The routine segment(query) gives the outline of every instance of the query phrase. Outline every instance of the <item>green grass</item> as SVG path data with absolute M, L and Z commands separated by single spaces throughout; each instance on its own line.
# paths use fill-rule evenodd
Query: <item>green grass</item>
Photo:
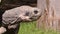
M 46 30 L 46 31 L 42 29 L 38 30 L 36 27 L 36 21 L 32 22 L 22 22 L 20 26 L 19 33 L 17 34 L 60 34 L 60 33 L 58 33 L 55 31 L 50 30 Z

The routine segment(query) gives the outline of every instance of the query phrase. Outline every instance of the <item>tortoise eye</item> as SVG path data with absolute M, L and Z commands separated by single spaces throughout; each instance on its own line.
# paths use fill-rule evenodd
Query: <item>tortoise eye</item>
M 36 10 L 33 12 L 36 14 L 39 12 Z
M 25 16 L 29 16 L 29 12 L 27 12 L 26 11 Z

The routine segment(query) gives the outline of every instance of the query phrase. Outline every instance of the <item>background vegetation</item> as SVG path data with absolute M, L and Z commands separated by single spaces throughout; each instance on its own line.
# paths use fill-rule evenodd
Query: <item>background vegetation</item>
M 20 23 L 21 25 L 20 26 L 19 33 L 17 34 L 60 34 L 59 32 L 51 30 L 44 30 L 43 28 L 41 29 L 36 28 L 36 21 L 32 21 L 34 22 L 24 22 Z

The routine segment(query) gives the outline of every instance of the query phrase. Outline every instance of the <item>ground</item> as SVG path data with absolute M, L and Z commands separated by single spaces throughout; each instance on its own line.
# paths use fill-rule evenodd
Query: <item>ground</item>
M 20 26 L 19 33 L 17 34 L 60 34 L 60 33 L 59 33 L 55 31 L 50 30 L 46 31 L 48 30 L 44 31 L 43 29 L 38 30 L 36 27 L 36 21 L 31 22 L 27 23 L 29 22 L 22 22 Z

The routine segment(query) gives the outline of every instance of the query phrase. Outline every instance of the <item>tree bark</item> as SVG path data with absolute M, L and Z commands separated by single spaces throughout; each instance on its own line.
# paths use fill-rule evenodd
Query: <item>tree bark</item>
M 37 5 L 37 7 L 41 9 L 42 13 L 41 17 L 39 17 L 41 18 L 37 20 L 37 27 L 39 28 L 44 27 L 44 29 L 49 29 L 60 30 L 60 0 L 38 0 Z

